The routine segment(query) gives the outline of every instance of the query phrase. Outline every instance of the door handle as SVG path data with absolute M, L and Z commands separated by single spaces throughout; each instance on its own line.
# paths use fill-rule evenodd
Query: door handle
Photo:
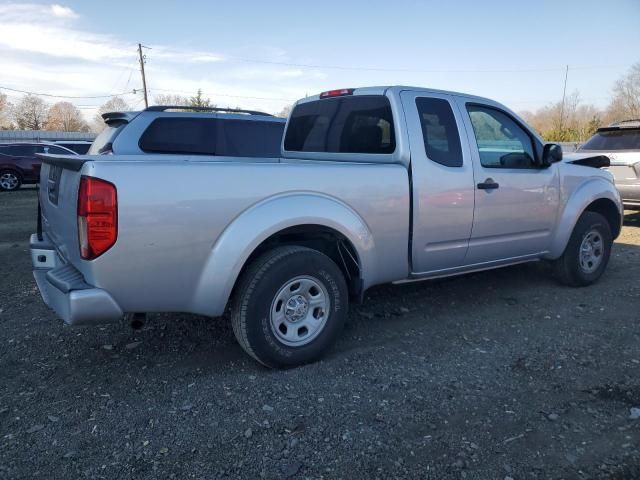
M 490 190 L 497 189 L 499 188 L 499 184 L 492 179 L 491 178 L 487 178 L 484 182 L 480 183 L 477 184 L 477 188 L 481 190 Z

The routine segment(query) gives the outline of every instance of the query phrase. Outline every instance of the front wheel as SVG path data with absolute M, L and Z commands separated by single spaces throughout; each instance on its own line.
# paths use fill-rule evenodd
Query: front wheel
M 597 281 L 604 272 L 609 260 L 613 239 L 610 227 L 606 219 L 598 213 L 586 211 L 579 217 L 563 255 L 554 262 L 555 273 L 560 282 L 572 286 L 587 286 Z
M 285 246 L 271 250 L 254 261 L 243 275 L 233 300 L 231 315 L 234 334 L 245 351 L 263 365 L 273 368 L 294 366 L 312 362 L 320 358 L 338 337 L 347 318 L 348 306 L 348 293 L 346 283 L 341 271 L 331 259 L 319 251 L 299 246 Z
M 17 190 L 21 186 L 22 182 L 20 175 L 16 172 L 12 170 L 2 170 L 0 173 L 0 190 L 10 191 Z

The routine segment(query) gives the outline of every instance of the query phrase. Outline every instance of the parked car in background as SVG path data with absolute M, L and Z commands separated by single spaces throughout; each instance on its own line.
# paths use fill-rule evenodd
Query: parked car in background
M 93 141 L 77 140 L 79 141 L 65 140 L 60 141 L 56 141 L 50 142 L 56 145 L 62 146 L 71 150 L 72 150 L 78 154 L 86 154 L 88 151 Z
M 109 154 L 132 155 L 155 154 L 237 157 L 275 157 L 279 156 L 286 119 L 273 116 L 263 112 L 247 110 L 201 107 L 167 106 L 153 106 L 138 112 L 113 112 L 102 115 L 107 127 L 98 135 L 87 154 Z
M 150 110 L 139 113 L 105 114 L 108 127 L 91 147 L 91 152 L 112 154 L 69 157 L 45 154 L 39 196 L 42 207 L 41 230 L 30 237 L 34 275 L 44 300 L 68 324 L 93 324 L 119 320 L 125 313 L 186 312 L 219 317 L 230 307 L 232 328 L 243 350 L 269 368 L 292 366 L 316 360 L 337 340 L 347 315 L 350 299 L 361 300 L 368 288 L 381 283 L 419 281 L 540 260 L 550 261 L 558 278 L 567 285 L 584 286 L 596 282 L 606 269 L 613 241 L 622 229 L 622 205 L 610 172 L 564 161 L 559 145 L 544 143 L 515 113 L 495 101 L 459 93 L 399 86 L 333 90 L 298 101 L 292 110 L 279 154 L 270 150 L 276 142 L 263 133 L 275 121 L 259 115 L 244 115 L 247 121 Z
M 597 154 L 608 156 L 610 162 L 609 171 L 613 174 L 616 186 L 620 192 L 624 206 L 632 208 L 640 208 L 640 120 L 623 121 L 598 129 L 590 139 L 577 150 L 578 154 L 590 155 Z
M 77 155 L 75 152 L 64 147 L 47 143 L 4 143 L 0 145 L 0 190 L 4 190 L 9 191 L 18 189 L 23 184 L 34 184 L 38 182 L 40 174 L 41 160 L 35 156 L 38 153 L 49 153 L 59 155 Z

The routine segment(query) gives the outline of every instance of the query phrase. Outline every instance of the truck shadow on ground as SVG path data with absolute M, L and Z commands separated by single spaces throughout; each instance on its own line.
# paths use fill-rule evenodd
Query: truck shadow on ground
M 562 295 L 576 296 L 576 290 L 558 286 L 551 276 L 549 267 L 541 262 L 450 278 L 402 285 L 386 285 L 375 287 L 368 291 L 363 305 L 351 305 L 349 317 L 342 336 L 326 357 L 326 362 L 340 361 L 340 357 L 350 352 L 369 351 L 381 345 L 395 345 L 409 332 L 439 336 L 438 345 L 450 345 L 459 338 L 461 325 L 472 325 L 494 318 L 506 318 L 522 310 L 544 309 L 547 297 Z M 82 357 L 82 363 L 70 358 L 70 366 L 108 362 L 130 370 L 132 364 L 152 366 L 159 364 L 179 366 L 188 371 L 195 368 L 207 373 L 240 366 L 251 370 L 266 371 L 245 354 L 235 340 L 228 317 L 214 319 L 187 314 L 152 314 L 142 330 L 134 330 L 124 323 L 94 328 L 64 330 L 82 345 L 72 351 Z M 433 344 L 432 355 L 440 348 Z

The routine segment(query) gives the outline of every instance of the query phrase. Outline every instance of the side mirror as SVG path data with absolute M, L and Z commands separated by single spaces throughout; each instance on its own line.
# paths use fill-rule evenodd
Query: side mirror
M 561 161 L 563 157 L 561 145 L 550 143 L 544 145 L 542 157 L 542 166 L 546 168 L 553 164 Z

